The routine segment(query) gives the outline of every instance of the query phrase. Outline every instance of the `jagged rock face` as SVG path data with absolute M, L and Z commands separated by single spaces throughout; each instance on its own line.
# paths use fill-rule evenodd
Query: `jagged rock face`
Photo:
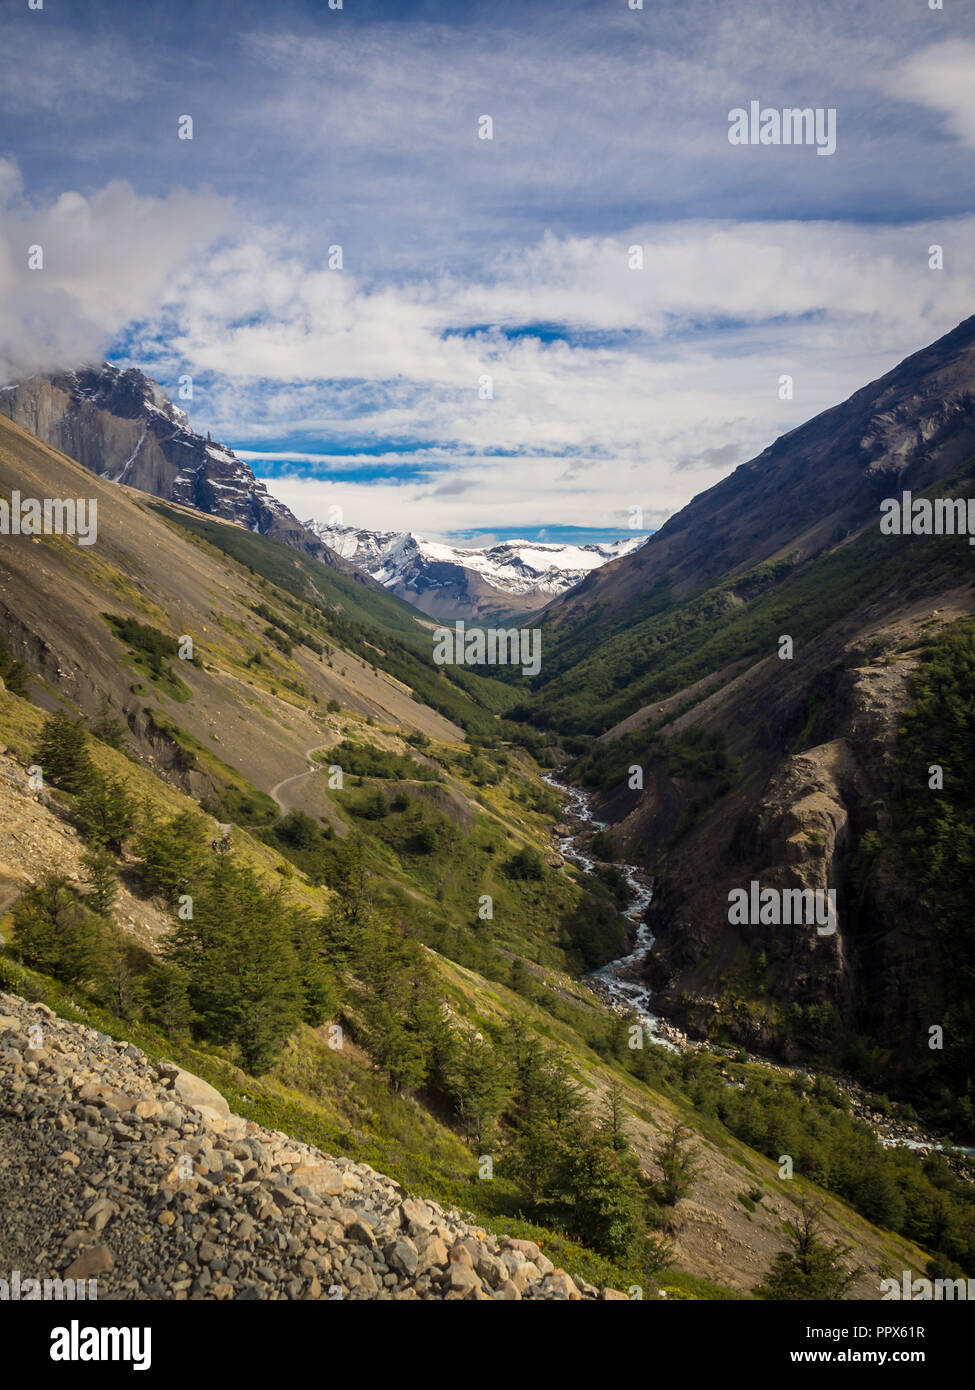
M 374 532 L 358 528 L 331 526 L 310 519 L 305 525 L 340 556 L 387 588 L 432 617 L 440 619 L 500 619 L 538 611 L 558 595 L 566 592 L 597 568 L 640 547 L 646 540 L 641 537 L 606 543 L 570 544 L 513 540 L 483 547 L 463 548 L 430 541 L 411 532 Z
M 332 552 L 307 530 L 230 449 L 192 431 L 185 413 L 169 400 L 158 384 L 136 369 L 121 370 L 107 363 L 100 366 L 32 378 L 0 389 L 0 412 L 100 476 L 245 527 L 306 551 L 331 564 L 341 565 Z
M 734 732 L 734 748 L 754 770 L 754 779 L 717 803 L 663 858 L 648 921 L 658 941 L 646 974 L 659 993 L 654 1002 L 693 1031 L 713 1031 L 717 1003 L 736 964 L 762 953 L 767 963 L 759 989 L 769 1001 L 832 1004 L 844 1026 L 870 1027 L 896 1050 L 915 992 L 909 964 L 919 948 L 916 912 L 892 885 L 881 919 L 865 924 L 858 902 L 853 867 L 864 834 L 887 831 L 892 752 L 917 661 L 906 655 L 885 664 L 918 616 L 912 612 L 885 629 L 884 648 L 874 662 L 856 662 L 862 639 L 845 648 L 833 633 L 815 644 L 806 670 L 779 671 L 763 660 L 706 705 L 707 721 Z M 605 808 L 615 815 L 627 853 L 641 846 L 644 858 L 659 854 L 701 786 L 669 778 L 663 766 L 652 766 L 644 793 Z M 753 880 L 764 888 L 836 891 L 835 931 L 824 935 L 808 924 L 732 924 L 729 920 L 729 890 L 748 887 Z M 769 1018 L 742 1015 L 721 1019 L 744 1044 L 798 1056 Z M 823 703 L 808 743 L 795 735 L 815 695 Z M 702 712 L 691 707 L 677 724 L 693 724 Z

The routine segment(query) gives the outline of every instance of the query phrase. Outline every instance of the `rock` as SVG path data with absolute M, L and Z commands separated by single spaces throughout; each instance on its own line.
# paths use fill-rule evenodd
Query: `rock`
M 444 1267 L 448 1261 L 448 1249 L 444 1242 L 437 1236 L 431 1235 L 424 1239 L 422 1237 L 418 1242 L 418 1249 L 420 1258 L 418 1267 L 420 1271 L 435 1267 Z
M 390 1268 L 410 1277 L 416 1272 L 419 1261 L 418 1251 L 411 1241 L 402 1239 L 386 1249 L 385 1255 L 387 1264 Z
M 573 1301 L 581 1301 L 581 1294 L 571 1277 L 564 1271 L 558 1270 L 554 1273 L 546 1276 L 543 1283 L 547 1291 L 552 1291 Z
M 106 1244 L 97 1244 L 82 1252 L 66 1269 L 64 1277 L 72 1279 L 87 1279 L 108 1273 L 115 1267 L 114 1255 Z
M 205 1106 L 220 1115 L 229 1115 L 230 1109 L 228 1102 L 213 1086 L 196 1076 L 171 1063 L 162 1063 L 159 1068 L 159 1075 L 166 1081 L 185 1106 L 193 1107 Z
M 447 1288 L 452 1291 L 465 1293 L 471 1289 L 481 1288 L 481 1282 L 472 1268 L 463 1264 L 452 1264 L 446 1276 L 445 1283 Z
M 372 1228 L 367 1221 L 357 1217 L 354 1221 L 347 1226 L 345 1234 L 348 1239 L 358 1244 L 374 1247 L 376 1243 Z
M 503 1248 L 516 1251 L 532 1262 L 536 1261 L 539 1254 L 539 1247 L 534 1242 L 506 1237 L 502 1242 Z
M 425 1204 L 408 1197 L 400 1204 L 400 1219 L 403 1226 L 414 1236 L 431 1230 L 432 1220 L 428 1209 Z
M 70 1265 L 65 1277 L 85 1279 L 113 1274 L 108 1297 L 164 1300 L 297 1299 L 505 1301 L 598 1297 L 589 1284 L 580 1289 L 529 1241 L 507 1241 L 503 1248 L 468 1215 L 408 1195 L 398 1183 L 349 1157 L 324 1155 L 311 1146 L 228 1113 L 223 1100 L 212 1105 L 211 1087 L 169 1063 L 155 1068 L 138 1049 L 57 1017 L 44 1024 L 46 1056 L 25 1052 L 28 1025 L 39 1016 L 25 1002 L 0 991 L 0 1089 L 21 1159 L 5 1172 L 4 1239 L 42 1267 L 51 1267 L 51 1249 Z M 111 1249 L 102 1239 L 111 1226 Z M 58 1151 L 69 1135 L 73 1147 Z
M 100 1234 L 110 1219 L 118 1212 L 119 1208 L 113 1201 L 104 1198 L 95 1202 L 85 1214 L 86 1221 L 92 1222 L 95 1234 Z

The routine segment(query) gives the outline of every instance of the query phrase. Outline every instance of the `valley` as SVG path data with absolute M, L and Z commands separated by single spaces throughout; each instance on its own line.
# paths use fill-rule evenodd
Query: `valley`
M 224 1212 L 271 1208 L 233 1187 L 245 1155 L 224 1155 L 197 1115 L 173 1113 L 172 1151 L 206 1155 L 165 1182 L 187 1234 L 175 1263 L 113 1284 L 113 1297 L 321 1297 L 326 1270 L 349 1297 L 726 1300 L 764 1297 L 762 1279 L 790 1247 L 787 1224 L 799 1201 L 814 1209 L 836 1284 L 862 1299 L 881 1299 L 884 1278 L 963 1268 L 975 1241 L 964 1007 L 933 927 L 904 934 L 923 907 L 893 875 L 946 833 L 940 820 L 911 822 L 902 799 L 932 761 L 931 720 L 940 721 L 950 835 L 965 834 L 972 587 L 965 537 L 881 537 L 859 469 L 883 473 L 876 457 L 846 465 L 863 493 L 860 528 L 727 558 L 681 593 L 682 549 L 696 555 L 699 499 L 656 534 L 556 596 L 540 618 L 541 660 L 518 665 L 438 660 L 431 619 L 364 574 L 355 573 L 320 538 L 266 530 L 181 500 L 179 491 L 131 487 L 0 418 L 0 493 L 96 497 L 98 545 L 80 546 L 64 535 L 6 537 L 0 555 L 0 988 L 28 1005 L 138 1051 L 152 1073 L 124 1078 L 147 1105 L 166 1104 L 153 1089 L 174 1065 L 223 1097 L 235 1135 L 259 1145 L 310 1144 L 311 1166 L 352 1173 L 352 1186 L 311 1205 L 304 1249 L 280 1269 L 243 1240 L 213 1258 L 237 1270 L 229 1294 L 198 1251 L 221 1224 L 206 1181 L 215 1170 L 234 1188 Z M 829 936 L 799 922 L 735 922 L 728 890 L 752 882 L 777 891 L 822 892 L 839 905 Z M 97 393 L 34 388 L 46 435 L 110 437 L 119 408 L 116 377 L 100 405 Z M 48 1241 L 25 1225 L 16 1258 L 67 1268 L 103 1246 L 123 1273 L 131 1231 L 114 1247 L 92 1217 Z M 17 1127 L 38 1074 L 9 1022 L 0 1054 L 5 1123 Z M 108 1146 L 137 1139 L 99 1095 L 66 1116 L 76 1146 L 98 1149 L 103 1100 Z M 956 424 L 931 485 L 968 496 L 974 474 Z M 956 924 L 964 911 L 943 851 L 927 890 Z M 389 1184 L 433 1207 L 418 1225 L 389 1209 Z M 918 1031 L 943 1018 L 945 1053 L 920 1053 Z M 355 1183 L 387 1185 L 371 1204 L 342 1205 Z M 966 934 L 948 952 L 959 981 L 970 967 Z M 951 336 L 959 381 L 973 325 Z M 178 432 L 189 426 L 153 395 L 153 408 Z M 925 362 L 915 366 L 909 398 L 924 397 Z M 792 468 L 774 447 L 762 469 Z M 914 485 L 934 475 L 929 450 Z M 795 640 L 788 661 L 778 654 L 787 631 Z

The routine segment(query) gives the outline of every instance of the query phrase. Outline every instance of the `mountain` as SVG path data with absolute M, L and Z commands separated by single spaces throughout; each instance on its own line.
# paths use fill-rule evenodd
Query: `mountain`
M 397 597 L 268 536 L 101 478 L 7 419 L 0 419 L 0 496 L 97 499 L 97 542 L 82 546 L 69 534 L 5 534 L 0 545 L 0 903 L 0 1202 L 22 1214 L 0 1226 L 0 1264 L 26 1277 L 96 1273 L 113 1292 L 203 1299 L 266 1291 L 296 1299 L 336 1285 L 349 1296 L 509 1297 L 499 1260 L 520 1294 L 593 1295 L 600 1286 L 692 1299 L 746 1295 L 782 1249 L 793 1185 L 778 1176 L 782 1117 L 808 1134 L 796 1165 L 809 1188 L 826 1172 L 822 1229 L 856 1251 L 858 1297 L 879 1298 L 881 1268 L 922 1272 L 931 1249 L 965 1260 L 969 1249 L 926 1230 L 919 1216 L 937 1199 L 956 1233 L 963 1183 L 948 1170 L 934 1186 L 911 1155 L 888 1156 L 848 1106 L 814 1087 L 814 1078 L 699 1049 L 680 1057 L 648 1043 L 580 977 L 625 950 L 625 896 L 615 875 L 583 873 L 557 853 L 562 801 L 538 774 L 555 756 L 540 737 L 505 717 L 520 693 L 510 685 L 432 663 L 428 630 Z M 886 1230 L 850 1175 L 888 1182 L 905 1171 L 919 1199 Z M 192 1146 L 193 1170 L 149 1160 L 169 1142 Z M 22 1058 L 36 1018 L 48 1042 Z M 103 1204 L 91 1198 L 92 1178 L 106 1173 Z M 309 1147 L 298 1171 L 289 1133 Z M 492 1182 L 482 1181 L 484 1155 L 498 1156 Z
M 800 562 L 835 545 L 876 520 L 879 500 L 905 489 L 921 492 L 975 452 L 975 315 L 846 400 L 785 435 L 671 517 L 633 557 L 607 571 L 594 573 L 552 612 L 553 623 L 562 628 L 585 624 L 587 614 L 598 606 L 605 622 L 618 614 L 621 622 L 630 621 L 632 604 L 640 605 L 659 584 L 679 599 L 704 590 L 720 579 L 749 572 L 759 565 L 783 559 Z
M 882 535 L 880 502 L 903 492 L 968 500 L 975 495 L 975 322 L 973 317 L 854 396 L 787 435 L 678 513 L 640 551 L 597 573 L 550 607 L 543 621 L 543 661 L 534 692 L 514 714 L 560 732 L 577 755 L 573 775 L 595 788 L 616 849 L 656 875 L 648 921 L 657 942 L 647 967 L 658 1008 L 697 1034 L 849 1067 L 919 1098 L 940 1093 L 950 1123 L 971 1130 L 967 1085 L 975 1060 L 969 1016 L 975 942 L 959 880 L 975 818 L 965 770 L 974 754 L 968 711 L 975 702 L 972 550 L 965 535 Z M 754 883 L 778 890 L 836 891 L 839 928 L 827 935 L 801 925 L 736 924 L 729 915 L 729 895 Z M 946 1017 L 954 1021 L 943 1052 L 929 1048 L 929 1024 Z M 932 792 L 933 767 L 943 767 L 944 786 Z
M 336 527 L 312 520 L 305 523 L 329 548 L 388 589 L 432 617 L 442 620 L 471 619 L 502 621 L 535 612 L 606 563 L 633 552 L 646 542 L 643 537 L 604 543 L 577 544 L 514 540 L 478 548 L 462 548 L 429 541 L 411 532 L 376 532 L 350 527 Z
M 325 563 L 336 563 L 334 555 L 313 536 L 230 449 L 192 431 L 186 413 L 172 403 L 157 383 L 135 368 L 124 370 L 105 362 L 101 366 L 32 377 L 0 388 L 0 412 L 98 475 L 236 524 L 314 555 Z

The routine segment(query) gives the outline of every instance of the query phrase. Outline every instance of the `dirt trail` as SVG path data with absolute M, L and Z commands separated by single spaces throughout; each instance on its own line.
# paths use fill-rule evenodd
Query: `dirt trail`
M 284 779 L 270 789 L 269 795 L 278 805 L 283 816 L 293 807 L 285 803 L 278 794 L 282 789 L 297 782 L 301 781 L 321 770 L 320 765 L 312 760 L 315 752 L 326 751 L 330 745 L 315 745 L 305 751 L 304 755 L 308 761 L 308 768 L 303 772 Z

